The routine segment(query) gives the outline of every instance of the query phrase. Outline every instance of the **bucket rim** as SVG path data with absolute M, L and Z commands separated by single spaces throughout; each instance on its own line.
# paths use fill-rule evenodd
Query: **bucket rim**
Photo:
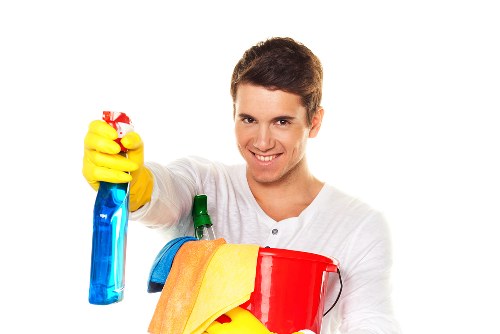
M 268 256 L 294 259 L 298 259 L 316 262 L 322 262 L 326 264 L 336 264 L 339 262 L 336 260 L 326 256 L 314 253 L 303 251 L 293 250 L 289 249 L 266 247 L 259 247 L 259 256 Z

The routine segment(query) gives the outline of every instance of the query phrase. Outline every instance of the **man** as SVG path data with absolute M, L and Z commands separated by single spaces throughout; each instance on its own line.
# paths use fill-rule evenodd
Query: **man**
M 231 84 L 234 126 L 238 148 L 246 163 L 242 165 L 230 166 L 197 157 L 182 158 L 165 166 L 151 162 L 144 164 L 143 143 L 138 133 L 130 133 L 122 139 L 122 144 L 129 149 L 128 158 L 118 155 L 119 147 L 114 141 L 117 132 L 101 120 L 92 122 L 85 140 L 83 173 L 89 183 L 97 190 L 99 181 L 118 182 L 130 182 L 130 219 L 140 221 L 149 226 L 177 226 L 179 233 L 192 235 L 191 208 L 194 195 L 202 193 L 208 195 L 209 211 L 218 237 L 222 237 L 229 243 L 241 243 L 311 252 L 340 260 L 344 281 L 344 289 L 337 305 L 323 320 L 322 333 L 334 333 L 337 329 L 343 334 L 400 333 L 392 314 L 389 287 L 391 258 L 389 233 L 382 215 L 358 200 L 317 179 L 309 170 L 306 158 L 306 147 L 309 139 L 316 137 L 321 127 L 324 111 L 320 104 L 322 95 L 322 67 L 320 61 L 306 46 L 289 38 L 271 38 L 252 47 L 246 51 L 234 69 Z M 326 309 L 338 293 L 339 285 L 332 276 L 328 293 Z

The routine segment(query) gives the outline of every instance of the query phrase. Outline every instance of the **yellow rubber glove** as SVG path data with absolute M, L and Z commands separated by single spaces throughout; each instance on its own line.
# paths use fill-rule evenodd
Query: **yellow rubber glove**
M 220 323 L 215 321 L 208 327 L 205 333 L 212 334 L 276 334 L 269 331 L 252 313 L 247 310 L 240 307 L 236 307 L 225 314 L 230 318 L 231 318 L 231 322 L 224 323 Z
M 130 132 L 124 136 L 121 140 L 122 145 L 128 149 L 126 157 L 120 154 L 120 145 L 114 141 L 118 136 L 117 132 L 112 126 L 101 120 L 96 120 L 89 123 L 89 128 L 84 140 L 84 153 L 82 174 L 95 191 L 99 188 L 99 182 L 102 181 L 113 183 L 126 183 L 130 182 L 129 193 L 130 191 L 129 206 L 129 211 L 135 211 L 145 204 L 150 201 L 153 187 L 153 177 L 151 173 L 144 165 L 144 145 L 142 140 L 136 132 Z

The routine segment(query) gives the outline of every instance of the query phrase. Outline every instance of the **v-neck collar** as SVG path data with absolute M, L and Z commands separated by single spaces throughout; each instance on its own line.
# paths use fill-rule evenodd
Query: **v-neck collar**
M 288 218 L 278 221 L 275 220 L 268 215 L 261 207 L 256 200 L 249 186 L 246 171 L 246 165 L 242 170 L 243 189 L 250 200 L 252 205 L 256 211 L 258 215 L 262 220 L 262 222 L 271 227 L 274 227 L 276 223 L 282 224 L 286 222 L 295 221 L 308 216 L 312 215 L 316 207 L 321 203 L 322 199 L 327 191 L 326 182 L 310 204 L 297 216 Z

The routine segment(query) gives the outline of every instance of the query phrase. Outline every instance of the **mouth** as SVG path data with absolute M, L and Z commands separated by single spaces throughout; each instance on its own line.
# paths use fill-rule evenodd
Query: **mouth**
M 256 158 L 258 160 L 261 162 L 267 163 L 271 162 L 276 158 L 280 156 L 282 154 L 265 155 L 261 155 L 254 153 L 253 154 Z

